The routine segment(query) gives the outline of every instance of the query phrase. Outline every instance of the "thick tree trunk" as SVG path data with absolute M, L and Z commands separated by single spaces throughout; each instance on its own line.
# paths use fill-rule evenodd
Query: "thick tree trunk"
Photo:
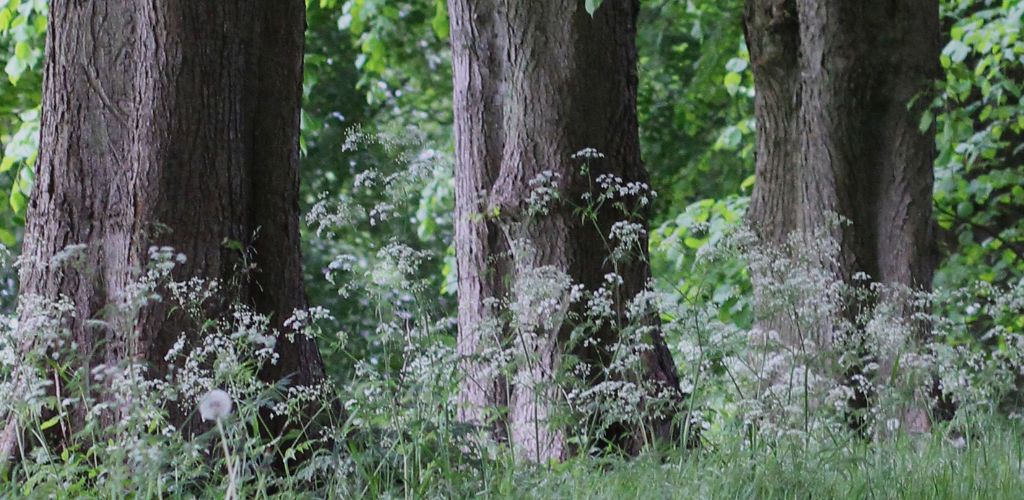
M 808 234 L 827 229 L 840 246 L 835 277 L 856 287 L 855 274 L 866 273 L 871 281 L 930 290 L 935 261 L 932 210 L 934 135 L 918 131 L 919 115 L 929 100 L 926 94 L 939 74 L 939 21 L 937 0 L 895 0 L 880 2 L 854 2 L 843 0 L 747 0 L 745 28 L 757 93 L 755 101 L 758 136 L 756 159 L 757 180 L 748 217 L 764 243 L 780 245 L 793 232 Z M 784 320 L 766 322 L 793 343 L 794 326 Z M 850 304 L 841 313 L 854 324 L 861 305 Z M 831 212 L 850 222 L 836 226 L 828 222 Z M 821 325 L 827 339 L 833 325 Z
M 109 306 L 121 303 L 147 263 L 149 246 L 171 246 L 189 259 L 174 270 L 175 278 L 200 277 L 225 281 L 247 275 L 238 298 L 232 289 L 211 306 L 215 312 L 234 299 L 247 301 L 279 323 L 304 305 L 298 226 L 298 142 L 304 38 L 304 3 L 300 0 L 90 0 L 54 0 L 50 6 L 40 148 L 36 183 L 28 212 L 21 279 L 23 296 L 35 295 L 50 299 L 67 296 L 76 308 L 69 321 L 74 342 L 86 349 L 90 363 L 115 365 L 129 358 L 148 362 L 155 377 L 166 371 L 165 354 L 183 331 L 197 331 L 166 304 L 147 305 L 137 317 L 118 317 Z M 322 364 L 314 343 L 306 338 L 290 342 L 281 337 L 277 343 L 281 358 L 269 378 L 291 377 L 295 383 L 310 383 L 322 377 Z M 83 245 L 82 266 L 54 268 L 53 257 L 70 245 Z M 239 242 L 248 254 L 244 266 L 240 250 L 226 241 Z
M 555 173 L 562 200 L 577 200 L 590 189 L 573 153 L 592 146 L 606 156 L 591 163 L 591 178 L 607 173 L 629 181 L 646 182 L 648 176 L 641 162 L 637 127 L 635 21 L 638 5 L 634 0 L 606 0 L 592 19 L 579 0 L 529 2 L 450 0 L 455 98 L 456 168 L 456 240 L 459 282 L 459 347 L 467 377 L 459 396 L 461 420 L 490 427 L 499 439 L 508 440 L 521 456 L 539 461 L 571 454 L 564 430 L 548 422 L 556 411 L 554 378 L 566 349 L 569 327 L 562 325 L 519 344 L 509 333 L 485 327 L 496 318 L 488 299 L 505 299 L 522 294 L 523 278 L 532 269 L 550 266 L 594 291 L 614 269 L 605 240 L 613 223 L 625 217 L 608 203 L 597 215 L 597 224 L 582 220 L 566 202 L 556 204 L 547 214 L 531 217 L 527 213 L 532 180 L 545 171 Z M 660 382 L 678 396 L 678 380 L 672 359 L 659 333 L 652 334 L 653 350 L 645 354 L 643 379 Z M 481 359 L 487 347 L 514 341 L 535 358 L 507 378 L 490 369 L 495 360 Z M 626 300 L 641 291 L 649 280 L 645 237 L 642 257 L 617 268 L 624 281 L 621 291 Z M 599 348 L 573 353 L 595 363 L 608 357 L 601 349 L 614 342 L 619 332 L 610 327 L 599 332 Z M 644 438 L 625 426 L 614 439 L 629 449 L 637 449 Z M 653 425 L 659 438 L 670 435 L 668 418 Z M 489 421 L 487 415 L 507 407 L 504 417 Z M 637 219 L 647 229 L 646 216 Z

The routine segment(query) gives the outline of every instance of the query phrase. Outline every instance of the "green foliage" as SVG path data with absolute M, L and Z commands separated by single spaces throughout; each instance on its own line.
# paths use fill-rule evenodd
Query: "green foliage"
M 1021 86 L 1024 76 L 1024 43 L 1021 39 L 1021 20 L 1024 4 L 1012 1 L 957 0 L 944 2 L 944 13 L 950 29 L 948 42 L 943 50 L 941 63 L 946 73 L 930 108 L 921 118 L 922 131 L 936 125 L 939 157 L 936 163 L 935 208 L 945 262 L 937 278 L 939 284 L 956 285 L 979 279 L 996 284 L 1012 283 L 1024 276 L 1024 178 L 1024 99 Z
M 689 303 L 710 301 L 718 305 L 722 320 L 748 327 L 752 319 L 749 301 L 750 285 L 743 262 L 737 260 L 717 262 L 713 269 L 703 268 L 697 257 L 700 250 L 712 247 L 741 225 L 753 184 L 754 121 L 753 116 L 753 81 L 740 23 L 743 1 L 693 2 L 666 0 L 643 4 L 639 22 L 640 82 L 638 101 L 644 159 L 659 195 L 654 214 L 655 228 L 651 235 L 652 271 L 661 289 L 675 290 Z
M 740 186 L 753 172 L 753 88 L 741 23 L 743 1 L 699 2 L 661 0 L 653 2 L 643 2 L 638 24 L 639 69 L 640 73 L 638 103 L 644 160 L 652 178 L 652 183 L 661 195 L 656 206 L 655 221 L 669 221 L 689 205 L 702 199 L 717 199 L 736 193 Z
M 39 108 L 41 96 L 41 65 L 46 23 L 47 2 L 43 0 L 8 0 L 0 3 L 0 53 L 5 61 L 6 80 L 0 82 L 0 141 L 3 147 L 3 156 L 0 162 L 0 193 L 8 202 L 0 204 L 0 243 L 8 247 L 16 247 L 19 229 L 25 223 L 23 218 L 34 179 L 33 167 L 37 154 L 39 130 Z
M 348 131 L 343 146 L 336 148 L 346 156 L 346 170 L 331 177 L 333 186 L 317 195 L 307 214 L 308 228 L 303 237 L 307 272 L 307 293 L 314 302 L 332 312 L 332 327 L 346 333 L 344 349 L 340 351 L 332 338 L 324 351 L 331 372 L 340 376 L 350 373 L 358 361 L 385 356 L 383 340 L 378 333 L 381 317 L 366 307 L 373 302 L 395 307 L 411 307 L 413 303 L 427 304 L 432 314 L 446 314 L 454 309 L 454 265 L 451 251 L 453 196 L 451 162 L 443 153 L 429 148 L 416 134 L 392 135 L 365 131 L 358 127 Z M 401 242 L 416 254 L 428 253 L 432 256 L 418 263 L 417 289 L 374 287 L 342 287 L 336 280 L 351 280 L 364 274 L 374 274 L 385 285 L 392 275 L 387 250 L 396 242 Z M 429 302 L 416 295 L 424 293 L 435 295 Z M 447 287 L 449 291 L 438 299 L 437 292 Z
M 748 327 L 752 324 L 753 318 L 749 300 L 751 288 L 745 262 L 738 259 L 722 259 L 710 267 L 699 258 L 702 250 L 706 252 L 720 245 L 741 225 L 750 198 L 742 195 L 731 195 L 718 200 L 712 199 L 701 200 L 690 205 L 673 219 L 664 222 L 652 232 L 650 243 L 652 259 L 652 271 L 660 287 L 678 292 L 680 298 L 692 304 L 712 303 L 719 309 L 720 319 L 728 323 Z M 749 183 L 744 183 L 745 189 L 749 189 Z
M 451 114 L 451 76 L 447 9 L 445 0 L 414 1 L 402 0 L 321 0 L 328 5 L 340 4 L 341 10 L 338 23 L 339 29 L 349 32 L 359 52 L 354 64 L 360 72 L 359 87 L 365 91 L 367 102 L 376 109 L 376 123 L 389 123 L 399 126 L 414 125 L 434 141 L 447 142 L 450 134 Z

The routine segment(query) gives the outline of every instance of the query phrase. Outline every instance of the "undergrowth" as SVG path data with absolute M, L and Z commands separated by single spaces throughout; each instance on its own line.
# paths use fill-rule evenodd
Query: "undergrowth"
M 114 306 L 127 315 L 154 301 L 169 301 L 178 312 L 194 315 L 194 326 L 166 356 L 172 369 L 157 379 L 138 361 L 90 367 L 68 337 L 67 318 L 74 310 L 67 301 L 23 297 L 18 315 L 5 318 L 0 334 L 0 416 L 17 421 L 18 453 L 0 475 L 0 496 L 38 498 L 338 497 L 633 498 L 1015 498 L 1024 490 L 1024 460 L 1017 388 L 1024 364 L 1024 285 L 1002 289 L 981 284 L 969 289 L 923 293 L 873 283 L 867 275 L 846 283 L 831 273 L 837 249 L 825 233 L 794 234 L 789 244 L 771 249 L 760 244 L 752 231 L 740 229 L 699 251 L 687 290 L 651 287 L 634 297 L 618 297 L 615 272 L 598 291 L 583 289 L 561 270 L 526 266 L 518 270 L 513 295 L 493 302 L 505 329 L 532 343 L 563 321 L 576 321 L 577 342 L 587 342 L 587 329 L 613 323 L 621 338 L 608 365 L 596 367 L 608 378 L 582 387 L 573 362 L 555 380 L 566 385 L 536 389 L 562 412 L 550 422 L 575 422 L 565 429 L 579 454 L 563 463 L 533 463 L 471 422 L 459 422 L 457 392 L 465 377 L 455 345 L 455 323 L 437 288 L 447 255 L 394 237 L 361 252 L 341 244 L 372 236 L 380 224 L 401 223 L 417 186 L 433 183 L 440 174 L 432 156 L 405 154 L 399 144 L 358 133 L 351 143 L 380 146 L 401 158 L 397 167 L 361 173 L 345 196 L 324 197 L 307 218 L 325 248 L 343 248 L 323 268 L 324 277 L 348 307 L 298 310 L 276 330 L 269 318 L 239 303 L 215 317 L 204 317 L 205 303 L 224 291 L 224 284 L 202 279 L 173 280 L 173 267 L 188 258 L 169 248 L 154 248 L 130 296 Z M 278 338 L 297 335 L 314 336 L 331 359 L 343 359 L 327 381 L 312 387 L 259 379 L 253 375 L 275 362 Z M 677 413 L 683 425 L 699 428 L 700 446 L 690 450 L 683 442 L 650 442 L 641 456 L 627 458 L 601 440 L 607 428 L 625 421 L 643 425 L 653 412 Z M 655 313 L 678 366 L 684 401 L 655 402 L 659 395 L 634 375 L 651 330 L 650 315 Z M 728 322 L 713 287 L 704 289 L 698 270 L 734 265 L 741 261 L 759 293 L 742 299 L 761 321 L 754 329 Z M 579 213 L 593 213 L 593 204 L 654 195 L 646 185 L 597 176 L 594 191 L 577 200 Z M 612 259 L 634 258 L 647 230 L 626 212 L 607 237 Z M 535 361 L 522 342 L 497 343 L 484 351 L 496 373 L 511 374 Z M 555 176 L 539 176 L 529 201 L 537 216 L 560 195 Z M 908 408 L 928 413 L 940 403 L 954 406 L 953 415 L 929 414 L 926 430 L 905 426 Z M 187 433 L 171 424 L 172 412 L 182 410 L 193 416 Z M 864 305 L 856 317 L 843 319 L 837 311 L 853 301 Z M 53 268 L 69 265 L 80 248 L 68 248 Z M 286 436 L 269 433 L 268 418 L 285 423 Z M 867 405 L 850 407 L 857 394 L 869 395 Z M 358 311 L 359 322 L 337 318 Z M 600 154 L 588 149 L 579 158 Z

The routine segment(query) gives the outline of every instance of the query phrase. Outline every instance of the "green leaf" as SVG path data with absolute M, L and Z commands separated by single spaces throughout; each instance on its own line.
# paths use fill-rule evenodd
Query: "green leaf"
M 746 70 L 748 66 L 748 62 L 741 58 L 731 58 L 726 65 L 726 70 L 732 73 L 740 73 Z
M 735 72 L 731 72 L 726 74 L 723 81 L 726 88 L 730 95 L 735 94 L 739 87 L 742 82 L 742 75 Z
M 31 47 L 28 42 L 24 41 L 16 42 L 15 49 L 15 57 L 25 60 L 30 58 L 31 54 Z
M 22 193 L 21 189 L 17 186 L 13 186 L 11 191 L 9 201 L 11 207 L 16 214 L 23 214 L 27 204 L 27 197 Z M 15 180 L 16 185 L 19 183 Z
M 923 114 L 921 118 L 919 126 L 919 130 L 923 133 L 927 132 L 930 128 L 933 122 L 933 115 L 931 110 L 926 110 Z
M 952 40 L 947 45 L 942 52 L 943 55 L 948 56 L 952 62 L 959 63 L 965 60 L 966 56 L 970 53 L 971 49 L 969 46 L 958 40 Z
M 702 247 L 707 241 L 706 239 L 700 239 L 692 237 L 685 237 L 684 240 L 684 244 L 689 248 L 694 249 L 698 249 Z
M 240 253 L 244 252 L 244 246 L 241 241 L 224 237 L 221 243 L 221 246 L 227 249 L 236 251 Z
M 19 58 L 10 58 L 5 67 L 5 71 L 8 76 L 8 78 L 12 85 L 17 85 L 17 83 L 27 67 L 23 59 Z
M 740 186 L 740 189 L 745 192 L 752 188 L 755 183 L 756 177 L 755 175 L 751 175 L 744 179 Z
M 60 414 L 47 420 L 40 425 L 40 430 L 46 430 L 53 427 L 59 423 L 60 419 Z
M 24 166 L 19 170 L 18 177 L 18 185 L 20 189 L 25 196 L 31 196 L 32 188 L 34 184 L 34 172 L 30 167 Z M 33 153 L 31 160 L 34 163 L 34 155 Z
M 738 127 L 734 126 L 724 128 L 713 147 L 716 150 L 733 150 L 742 142 L 742 132 Z
M 33 24 L 37 34 L 43 35 L 45 32 L 47 21 L 48 16 L 44 15 L 36 15 L 33 20 Z
M 604 0 L 586 0 L 585 4 L 585 8 L 588 13 L 593 16 L 596 10 L 600 7 Z
M 894 385 L 900 370 L 901 365 L 901 361 L 900 354 L 898 351 L 896 356 L 891 369 L 890 380 L 890 385 Z
M 447 40 L 449 37 L 449 20 L 445 0 L 436 0 L 435 5 L 435 15 L 431 23 L 433 29 L 435 33 L 440 40 Z
M 973 204 L 968 201 L 963 201 L 958 204 L 957 209 L 957 215 L 962 218 L 966 218 L 971 216 L 974 212 L 974 208 Z
M 4 228 L 0 227 L 0 243 L 7 247 L 12 247 L 16 245 L 16 238 L 14 234 L 10 231 Z

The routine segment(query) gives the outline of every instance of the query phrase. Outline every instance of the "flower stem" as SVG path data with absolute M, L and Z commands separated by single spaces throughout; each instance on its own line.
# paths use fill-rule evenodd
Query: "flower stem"
M 225 500 L 234 500 L 237 498 L 236 487 L 236 476 L 227 444 L 226 435 L 223 427 L 221 418 L 217 418 L 216 421 L 217 428 L 221 438 L 221 446 L 224 454 L 229 477 L 229 484 L 225 496 Z

